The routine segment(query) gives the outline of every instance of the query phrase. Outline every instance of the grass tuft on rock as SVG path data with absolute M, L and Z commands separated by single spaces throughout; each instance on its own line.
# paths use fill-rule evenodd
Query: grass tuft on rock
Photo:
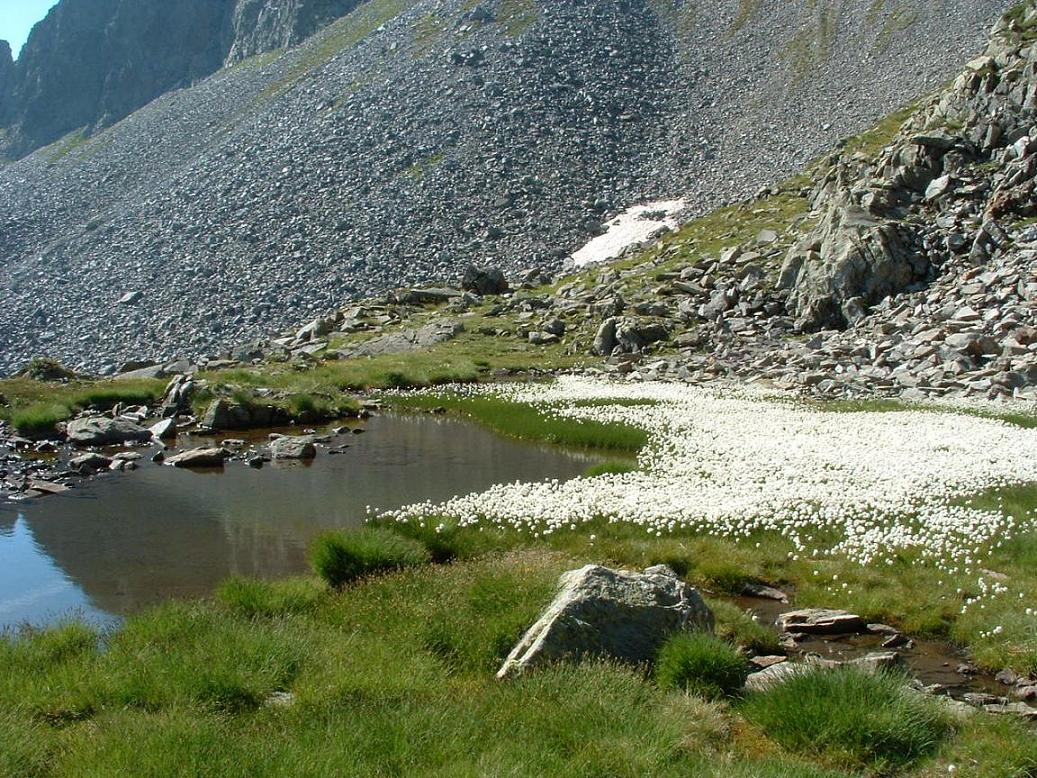
M 816 668 L 799 673 L 769 691 L 751 695 L 740 711 L 772 739 L 789 751 L 821 759 L 835 766 L 887 774 L 908 766 L 933 753 L 951 732 L 950 720 L 937 701 L 910 690 L 903 675 L 890 672 L 870 673 L 858 668 L 845 667 L 836 669 Z
M 356 580 L 375 574 L 429 563 L 432 559 L 430 552 L 421 542 L 383 528 L 370 527 L 348 532 L 334 532 L 324 533 L 315 540 L 311 554 L 312 565 L 316 573 L 333 588 L 339 589 Z
M 706 632 L 687 632 L 677 634 L 668 639 L 659 650 L 654 669 L 656 682 L 663 689 L 686 691 L 711 700 L 734 697 L 742 690 L 751 668 L 746 657 L 726 641 Z

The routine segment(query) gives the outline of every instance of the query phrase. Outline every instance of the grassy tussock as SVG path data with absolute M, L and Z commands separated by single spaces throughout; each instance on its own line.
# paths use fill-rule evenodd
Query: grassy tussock
M 613 474 L 620 474 L 634 472 L 639 469 L 636 461 L 626 460 L 610 460 L 589 467 L 583 472 L 583 477 L 592 478 L 602 475 Z
M 310 613 L 326 600 L 326 588 L 316 579 L 304 577 L 268 582 L 234 576 L 221 585 L 216 594 L 217 601 L 234 613 L 249 618 L 272 618 Z
M 708 633 L 696 632 L 678 634 L 672 637 L 661 647 L 656 660 L 654 671 L 656 681 L 660 688 L 686 691 L 701 697 L 712 700 L 734 697 L 740 693 L 750 672 L 750 666 L 746 656 L 725 641 Z
M 891 673 L 872 674 L 850 667 L 834 670 L 814 670 L 798 674 L 768 692 L 752 695 L 742 709 L 744 715 L 789 751 L 818 757 L 835 766 L 887 774 L 933 753 L 951 733 L 951 724 L 938 702 L 908 689 L 905 677 Z
M 348 532 L 328 532 L 317 538 L 310 553 L 314 571 L 333 588 L 340 588 L 363 577 L 407 567 L 414 567 L 431 562 L 431 555 L 422 543 L 387 530 L 371 527 Z

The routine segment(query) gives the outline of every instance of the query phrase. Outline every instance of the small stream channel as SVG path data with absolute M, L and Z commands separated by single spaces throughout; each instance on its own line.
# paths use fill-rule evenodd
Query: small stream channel
M 981 694 L 1012 698 L 1011 687 L 1001 683 L 991 674 L 978 672 L 960 673 L 959 668 L 969 664 L 968 656 L 948 642 L 910 638 L 906 636 L 903 644 L 888 648 L 882 646 L 888 636 L 880 634 L 819 634 L 802 636 L 787 652 L 790 659 L 795 660 L 815 656 L 825 660 L 844 662 L 860 659 L 871 653 L 896 652 L 905 671 L 924 686 L 929 687 L 938 685 L 942 692 L 958 700 L 967 694 Z M 715 598 L 725 600 L 752 614 L 758 622 L 776 630 L 776 621 L 781 614 L 797 608 L 794 604 L 760 597 L 710 595 Z
M 21 502 L 0 502 L 0 631 L 24 625 L 46 626 L 72 615 L 103 624 L 165 599 L 207 596 L 231 574 L 274 579 L 307 570 L 306 551 L 311 539 L 323 529 L 360 526 L 369 507 L 385 510 L 424 500 L 441 501 L 502 482 L 573 478 L 600 458 L 507 439 L 468 422 L 443 417 L 383 415 L 354 426 L 365 433 L 336 435 L 312 463 L 276 462 L 256 471 L 235 460 L 218 470 L 190 471 L 151 463 L 146 448 L 138 471 L 107 474 L 89 481 L 69 493 Z M 180 436 L 177 448 L 212 445 L 214 439 Z M 256 432 L 241 437 L 258 444 L 266 441 L 268 431 Z

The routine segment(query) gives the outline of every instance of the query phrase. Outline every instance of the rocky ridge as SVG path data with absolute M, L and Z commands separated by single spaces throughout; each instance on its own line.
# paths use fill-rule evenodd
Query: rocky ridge
M 534 264 L 554 272 L 614 214 L 633 204 L 681 195 L 702 212 L 794 172 L 842 136 L 853 134 L 900 102 L 943 81 L 959 63 L 961 51 L 978 47 L 1001 2 L 955 2 L 914 11 L 908 25 L 892 25 L 890 11 L 860 0 L 848 4 L 763 2 L 755 15 L 740 15 L 736 0 L 687 16 L 688 8 L 662 1 L 571 0 L 564 3 L 432 1 L 395 3 L 371 0 L 283 56 L 252 58 L 181 91 L 168 94 L 98 135 L 46 149 L 0 171 L 0 252 L 6 267 L 0 282 L 0 373 L 12 373 L 33 356 L 50 354 L 80 369 L 107 373 L 132 358 L 196 360 L 270 334 L 380 289 L 457 277 L 469 262 L 499 266 L 511 273 Z

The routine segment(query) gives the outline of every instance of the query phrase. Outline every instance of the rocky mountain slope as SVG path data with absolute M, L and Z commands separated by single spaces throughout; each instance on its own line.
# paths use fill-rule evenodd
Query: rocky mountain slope
M 455 0 L 371 0 L 284 55 L 252 57 L 187 89 L 167 95 L 89 140 L 73 136 L 0 170 L 0 335 L 0 373 L 13 371 L 30 357 L 48 353 L 80 368 L 108 370 L 127 357 L 196 357 L 258 338 L 379 288 L 456 275 L 472 259 L 515 269 L 533 264 L 553 268 L 599 230 L 607 216 L 641 202 L 682 195 L 700 212 L 780 179 L 889 110 L 947 81 L 967 51 L 978 50 L 1005 3 L 993 0 L 938 2 L 722 2 L 705 9 L 667 0 L 499 0 L 477 4 Z
M 0 145 L 0 157 L 17 158 L 74 131 L 87 132 L 113 123 L 171 89 L 188 85 L 248 56 L 296 44 L 357 5 L 356 0 L 75 0 L 61 0 L 34 29 L 15 64 L 5 42 L 0 50 L 0 127 L 6 129 Z
M 828 399 L 890 397 L 927 401 L 948 397 L 1037 400 L 1037 3 L 1017 7 L 998 24 L 984 53 L 968 62 L 950 86 L 911 110 L 895 115 L 815 165 L 806 174 L 690 224 L 623 260 L 553 279 L 531 271 L 512 278 L 512 289 L 493 272 L 469 271 L 458 289 L 411 289 L 352 305 L 264 345 L 227 354 L 234 365 L 255 359 L 299 365 L 315 358 L 339 362 L 343 376 L 354 370 L 359 358 L 422 351 L 520 355 L 521 364 L 612 373 L 638 379 L 759 381 Z M 586 358 L 592 353 L 605 358 L 604 366 Z

